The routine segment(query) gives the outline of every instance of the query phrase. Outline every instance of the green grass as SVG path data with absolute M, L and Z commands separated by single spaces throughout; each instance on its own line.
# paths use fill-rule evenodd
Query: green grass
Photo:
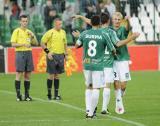
M 59 102 L 54 101 L 50 102 L 47 100 L 46 93 L 46 82 L 47 74 L 33 74 L 31 80 L 32 84 L 30 93 L 34 100 L 35 101 L 29 102 L 24 102 L 26 101 L 18 102 L 16 100 L 14 85 L 14 81 L 15 75 L 10 75 L 0 74 L 0 126 L 144 126 L 159 126 L 160 124 L 160 72 L 132 72 L 132 81 L 128 82 L 127 90 L 126 94 L 124 98 L 124 102 L 126 113 L 122 115 L 118 115 L 114 113 L 115 104 L 113 87 L 112 85 L 111 99 L 109 109 L 112 114 L 109 116 L 103 116 L 99 114 L 97 115 L 97 119 L 91 120 L 85 120 L 85 111 L 84 94 L 85 88 L 83 74 L 79 73 L 72 74 L 74 76 L 68 77 L 62 74 L 61 79 L 60 92 L 62 96 L 63 100 Z M 98 114 L 101 110 L 102 100 L 102 90 L 98 106 Z M 21 85 L 22 93 L 23 91 L 23 85 Z

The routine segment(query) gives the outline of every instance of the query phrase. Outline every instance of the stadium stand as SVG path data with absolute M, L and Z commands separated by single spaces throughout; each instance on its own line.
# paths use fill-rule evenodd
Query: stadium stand
M 43 20 L 41 15 L 36 14 L 34 15 L 33 16 L 31 19 L 30 29 L 34 32 L 35 32 L 35 33 L 37 37 L 37 39 L 40 43 L 41 38 L 46 30 L 44 24 Z
M 138 9 L 138 16 L 133 15 L 130 20 L 130 23 L 132 28 L 132 32 L 138 32 L 140 33 L 140 37 L 136 39 L 137 43 L 145 44 L 154 43 L 159 43 L 160 41 L 160 4 L 153 4 L 153 2 L 148 0 L 149 2 L 142 0 L 141 0 L 140 5 Z M 40 14 L 44 9 L 45 4 L 46 0 L 35 0 L 34 4 L 35 8 L 34 9 L 29 7 L 22 11 L 21 13 L 26 13 L 27 10 L 32 10 L 31 13 L 29 11 L 30 18 L 29 29 L 36 33 L 37 38 L 39 42 L 46 29 L 44 25 L 44 17 L 43 13 Z M 9 45 L 10 36 L 14 29 L 18 27 L 19 23 L 17 19 L 13 19 L 8 22 L 7 18 L 6 20 L 6 15 L 0 15 L 0 44 L 3 45 Z M 77 20 L 72 22 L 72 30 L 84 30 L 85 26 L 82 21 L 83 20 Z M 66 5 L 70 4 L 73 8 L 74 9 L 79 13 L 83 15 L 86 13 L 84 12 L 78 12 L 78 10 L 81 10 L 80 7 L 75 9 L 74 4 L 75 0 L 66 0 Z M 70 32 L 72 31 L 67 31 L 67 36 L 68 44 L 71 45 L 75 42 L 72 41 L 74 41 L 73 37 Z M 130 5 L 128 1 L 125 6 L 125 11 L 126 15 L 130 15 Z M 62 17 L 63 11 L 58 12 L 60 12 L 57 14 L 61 17 Z M 19 5 L 22 8 L 23 10 L 23 6 Z M 113 0 L 114 3 L 115 0 Z M 65 26 L 64 29 L 66 29 Z M 54 1 L 53 4 L 55 3 Z
M 160 5 L 158 5 L 158 8 L 152 3 L 145 4 L 141 3 L 140 5 L 140 9 L 138 15 L 138 17 L 132 16 L 130 22 L 132 27 L 132 31 L 135 32 L 140 32 L 140 37 L 135 40 L 138 42 L 159 42 L 160 38 L 159 35 L 160 37 L 160 23 L 159 25 L 160 19 Z M 126 13 L 129 12 L 129 8 L 126 8 Z M 129 4 L 128 5 L 129 7 Z
M 14 19 L 15 20 L 10 20 L 10 25 L 11 31 L 12 33 L 14 29 L 20 26 L 19 23 L 19 21 Z

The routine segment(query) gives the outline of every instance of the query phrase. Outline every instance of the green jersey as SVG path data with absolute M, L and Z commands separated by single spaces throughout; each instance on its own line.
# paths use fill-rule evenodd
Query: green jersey
M 120 61 L 123 61 L 130 60 L 130 57 L 128 51 L 127 45 L 122 45 L 124 46 L 121 46 L 117 48 L 116 47 L 117 56 L 118 58 L 114 60 Z M 117 35 L 120 40 L 122 40 L 126 39 L 129 33 L 124 26 L 120 26 L 120 28 L 118 29 L 113 29 L 115 30 Z
M 98 71 L 102 71 L 104 67 L 103 60 L 104 60 L 105 48 L 107 47 L 109 51 L 111 51 L 116 50 L 110 41 L 110 37 L 103 33 L 104 32 L 100 29 L 89 29 L 91 30 L 87 30 L 83 32 L 82 32 L 76 44 L 79 45 L 83 45 L 83 65 L 85 70 Z
M 114 57 L 114 56 L 113 52 L 109 51 L 108 50 L 107 46 L 105 50 L 104 61 L 104 67 L 113 67 Z M 114 45 L 115 45 L 120 41 L 118 37 L 117 36 L 116 32 L 110 28 L 108 27 L 104 28 L 102 28 L 102 31 L 106 33 L 109 37 L 111 41 L 110 42 Z

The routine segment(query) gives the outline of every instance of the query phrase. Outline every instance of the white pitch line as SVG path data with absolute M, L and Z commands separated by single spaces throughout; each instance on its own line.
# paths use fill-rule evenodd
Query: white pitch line
M 72 120 L 55 120 L 51 119 L 53 120 L 15 120 L 13 121 L 14 120 L 10 121 L 6 120 L 8 121 L 4 120 L 0 120 L 0 123 L 27 123 L 40 122 L 56 122 L 60 121 L 63 122 L 67 122 L 80 121 L 86 121 L 86 119 L 80 119 L 74 120 L 76 119 Z M 114 121 L 111 119 L 96 119 L 96 118 L 93 120 L 91 121 L 100 121 L 109 120 Z
M 32 98 L 38 101 L 50 103 L 53 103 L 58 104 L 65 107 L 80 111 L 85 112 L 85 110 L 81 108 L 68 104 L 60 102 L 54 101 L 50 101 L 39 98 L 34 97 Z M 108 115 L 106 116 L 112 119 L 114 119 L 118 121 L 124 122 L 128 124 L 130 124 L 136 126 L 145 126 L 145 125 L 138 122 L 133 121 L 121 118 L 114 116 Z M 0 90 L 0 92 L 7 94 L 9 94 L 14 95 L 12 94 L 16 95 L 14 94 L 16 93 L 8 91 L 4 90 Z M 99 113 L 98 115 L 100 115 Z

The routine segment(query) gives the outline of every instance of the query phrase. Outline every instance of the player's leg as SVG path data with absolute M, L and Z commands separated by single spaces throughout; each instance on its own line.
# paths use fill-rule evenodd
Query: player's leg
M 121 92 L 122 98 L 125 94 L 126 88 L 127 82 L 128 81 L 123 81 L 125 82 L 121 82 Z
M 54 74 L 54 99 L 57 100 L 61 100 L 61 97 L 59 95 L 59 85 L 60 81 L 59 80 L 59 75 L 58 74 Z
M 114 84 L 115 96 L 117 100 L 120 96 L 121 96 L 119 92 L 121 92 L 121 86 L 119 80 L 119 71 L 117 61 L 114 61 L 113 67 L 114 75 Z
M 129 68 L 129 62 L 127 61 L 120 61 L 119 64 L 119 69 L 120 67 L 119 73 L 119 77 L 121 85 L 121 93 L 123 97 L 126 90 L 127 82 L 131 80 L 131 78 Z
M 115 95 L 116 99 L 120 99 L 121 97 L 121 85 L 119 81 L 120 80 L 116 80 L 114 81 L 114 85 Z
M 30 86 L 30 80 L 31 72 L 25 72 L 24 75 L 24 83 L 25 95 L 25 99 L 23 100 L 28 101 L 32 101 L 32 99 L 29 94 Z
M 50 100 L 52 99 L 52 85 L 54 77 L 54 74 L 48 74 L 47 83 L 47 88 L 48 94 L 47 92 L 48 100 Z
M 102 109 L 101 114 L 109 114 L 108 105 L 109 105 L 110 97 L 110 83 L 106 84 L 106 86 L 107 87 L 103 88 L 103 98 Z
M 110 99 L 110 86 L 112 82 L 113 84 L 114 78 L 113 68 L 104 68 L 104 81 L 106 82 L 104 82 L 106 85 L 103 90 L 103 98 L 102 109 L 101 114 L 109 114 L 108 107 Z
M 47 61 L 47 71 L 48 75 L 47 82 L 47 90 L 48 94 L 47 92 L 48 100 L 52 100 L 52 86 L 54 78 L 54 76 L 56 72 L 56 66 L 54 61 L 53 60 L 49 60 L 48 57 L 46 57 Z
M 91 103 L 92 89 L 92 84 L 91 84 L 86 88 L 85 92 L 85 96 L 86 110 L 86 115 L 88 115 L 90 109 Z
M 120 68 L 118 62 L 115 61 L 113 66 L 114 72 L 114 82 L 115 96 L 116 97 L 115 102 L 116 102 L 115 111 L 117 114 L 123 114 L 124 112 L 123 100 L 121 94 L 121 87 L 119 79 L 121 78 L 119 78 L 120 74 L 119 76 L 119 70 Z
M 100 88 L 94 88 L 92 89 L 91 102 L 91 106 L 88 116 L 90 117 L 92 117 L 96 114 L 94 113 L 97 106 L 98 105 L 99 97 Z
M 22 96 L 20 92 L 21 79 L 24 71 L 25 71 L 25 66 L 24 53 L 20 52 L 16 52 L 16 60 L 15 58 L 16 64 L 16 72 L 15 87 L 17 95 L 17 101 L 22 101 Z
M 123 82 L 120 82 L 115 80 L 114 84 L 115 94 L 118 93 L 116 92 L 121 92 L 121 93 L 122 98 L 125 94 L 126 89 L 127 81 Z M 119 91 L 119 90 L 120 90 L 121 91 Z M 116 96 L 117 95 L 115 95 L 115 96 Z
M 114 84 L 115 91 L 116 103 L 115 112 L 118 114 L 123 114 L 124 112 L 123 100 L 121 94 L 121 86 L 119 81 L 115 81 Z
M 32 56 L 32 52 L 30 51 L 26 51 L 24 54 L 23 58 L 24 60 L 25 67 L 24 78 L 24 82 L 25 96 L 25 100 L 28 101 L 32 101 L 32 99 L 29 94 L 30 86 L 30 79 L 31 73 L 34 69 L 33 60 Z
M 122 94 L 121 95 L 121 98 L 116 100 L 116 110 L 115 108 L 116 113 L 121 114 L 123 114 L 125 112 L 122 98 L 124 92 L 123 92 L 125 88 L 126 90 L 126 82 L 130 80 L 131 80 L 129 69 L 129 65 L 128 61 L 119 61 L 118 63 L 117 61 L 117 66 L 116 66 L 118 70 L 119 81 L 121 88 L 120 86 L 120 90 L 116 90 L 118 91 L 117 94 L 118 95 Z
M 92 71 L 92 85 L 93 83 L 92 87 L 93 87 L 91 99 L 92 100 L 91 103 L 91 108 L 89 112 L 88 116 L 92 116 L 93 118 L 94 112 L 98 104 L 99 98 L 99 96 L 100 88 L 104 88 L 105 87 L 104 80 L 104 75 L 103 71 Z
M 21 82 L 21 78 L 23 74 L 23 72 L 16 72 L 15 86 L 17 97 L 17 101 L 22 101 L 22 96 L 20 90 Z
M 85 97 L 86 111 L 86 117 L 87 117 L 89 112 L 91 108 L 91 104 L 92 90 L 92 80 L 91 71 L 88 70 L 84 70 L 83 73 L 84 73 L 85 81 L 86 88 L 85 93 Z
M 53 57 L 53 62 L 55 66 L 54 75 L 54 99 L 57 100 L 61 100 L 61 96 L 59 96 L 59 90 L 60 82 L 59 75 L 62 73 L 64 73 L 64 54 L 54 54 Z

